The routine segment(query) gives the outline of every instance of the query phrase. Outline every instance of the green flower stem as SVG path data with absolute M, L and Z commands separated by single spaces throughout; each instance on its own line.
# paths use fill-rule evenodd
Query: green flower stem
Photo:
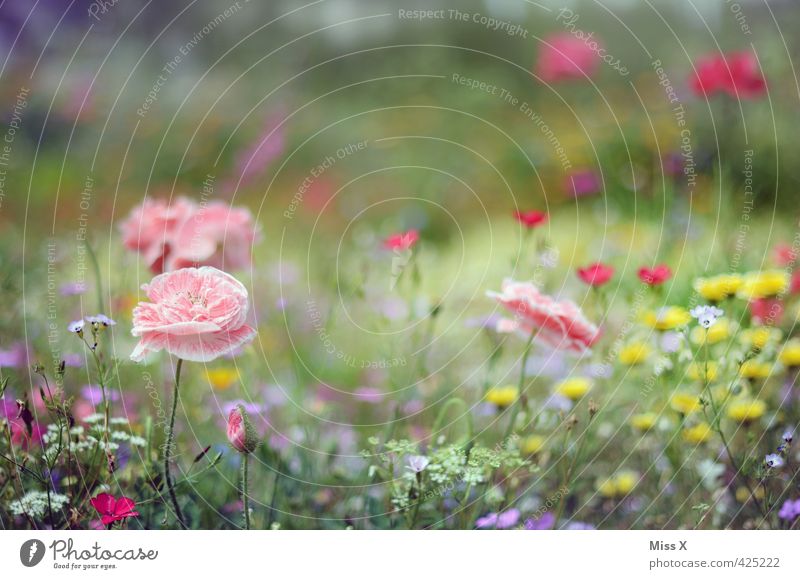
M 244 453 L 242 459 L 242 498 L 245 526 L 247 530 L 251 530 L 250 513 L 248 491 L 248 477 L 249 457 L 249 453 Z
M 511 415 L 509 423 L 503 438 L 503 442 L 509 438 L 513 431 L 515 422 L 519 412 L 520 406 L 519 400 L 523 395 L 523 388 L 525 380 L 525 372 L 528 358 L 531 351 L 535 333 L 532 332 L 526 344 L 521 360 L 521 365 L 517 388 L 518 390 L 518 399 L 513 402 L 511 406 Z
M 179 393 L 180 376 L 183 360 L 178 358 L 175 374 L 174 388 L 169 428 L 167 432 L 167 438 L 164 455 L 164 464 L 165 478 L 169 493 L 178 522 L 182 528 L 187 528 L 176 495 L 170 469 L 172 460 L 172 450 L 174 438 L 174 430 L 175 418 Z

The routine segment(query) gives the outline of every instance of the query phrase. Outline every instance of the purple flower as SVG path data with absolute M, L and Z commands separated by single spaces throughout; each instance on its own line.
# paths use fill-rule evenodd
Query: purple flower
M 520 511 L 517 509 L 511 509 L 499 514 L 497 520 L 497 529 L 506 529 L 514 527 L 518 522 L 520 518 Z
M 8 350 L 0 350 L 0 368 L 21 368 L 28 365 L 28 359 L 27 348 L 25 344 L 21 342 L 17 342 L 11 346 Z
M 82 367 L 84 358 L 79 354 L 66 354 L 62 357 L 66 367 Z
M 567 523 L 566 530 L 595 530 L 595 526 L 589 523 L 578 521 Z
M 71 282 L 60 285 L 60 295 L 65 297 L 69 296 L 80 295 L 84 294 L 86 290 L 85 284 L 81 282 Z
M 415 473 L 421 473 L 427 467 L 431 460 L 427 457 L 422 455 L 412 455 L 407 457 L 408 464 L 407 468 Z
M 541 517 L 528 519 L 525 521 L 524 528 L 527 530 L 547 530 L 552 528 L 555 521 L 555 515 L 550 512 L 546 512 Z
M 80 335 L 82 335 L 84 329 L 85 323 L 83 319 L 79 320 L 76 320 L 69 323 L 67 327 L 68 331 Z
M 793 429 L 791 428 L 787 428 L 782 435 L 782 440 L 787 444 L 791 444 L 793 440 Z
M 380 389 L 374 387 L 364 386 L 363 387 L 357 388 L 354 393 L 355 397 L 361 401 L 372 404 L 376 404 L 381 402 L 384 395 Z
M 778 514 L 779 518 L 786 521 L 791 522 L 797 517 L 800 516 L 800 499 L 794 500 L 787 499 L 783 504 Z
M 99 386 L 93 385 L 86 385 L 81 390 L 81 395 L 85 400 L 93 405 L 96 405 L 102 402 L 103 397 L 102 390 Z M 108 389 L 106 393 L 110 401 L 118 401 L 120 398 L 119 392 Z
M 602 189 L 602 184 L 598 176 L 594 171 L 588 170 L 576 171 L 567 176 L 565 186 L 566 192 L 576 198 L 599 193 Z
M 516 509 L 509 509 L 511 510 L 499 514 L 497 513 L 489 513 L 483 517 L 480 517 L 476 522 L 476 527 L 480 529 L 488 529 L 492 528 L 501 529 L 507 529 L 516 525 L 520 517 L 520 512 Z

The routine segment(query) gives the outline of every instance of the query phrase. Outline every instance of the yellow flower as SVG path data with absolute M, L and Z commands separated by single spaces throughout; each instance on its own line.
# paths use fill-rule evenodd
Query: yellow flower
M 746 503 L 753 495 L 759 500 L 763 499 L 765 495 L 765 492 L 762 486 L 757 486 L 752 496 L 750 490 L 743 486 L 738 488 L 737 489 L 735 495 L 737 501 L 741 503 Z
M 589 379 L 581 377 L 577 377 L 563 381 L 556 386 L 556 392 L 561 395 L 574 401 L 581 398 L 592 388 L 593 384 Z
M 631 471 L 621 471 L 613 476 L 598 483 L 597 487 L 598 493 L 607 498 L 623 498 L 629 494 L 636 486 L 639 480 L 639 475 Z
M 742 400 L 731 402 L 728 407 L 727 412 L 728 417 L 735 421 L 743 423 L 748 423 L 758 419 L 764 415 L 766 411 L 766 402 L 757 399 L 751 400 Z
M 771 365 L 768 363 L 756 361 L 751 359 L 752 360 L 747 360 L 740 366 L 740 375 L 745 378 L 752 379 L 765 379 L 770 376 L 771 369 Z
M 698 411 L 701 407 L 701 403 L 699 397 L 695 395 L 687 393 L 680 392 L 673 395 L 670 401 L 670 406 L 677 412 L 683 415 L 688 415 Z
M 512 385 L 490 388 L 486 394 L 486 400 L 491 403 L 501 408 L 509 406 L 517 399 L 519 392 L 517 387 Z
M 707 329 L 700 326 L 695 327 L 691 333 L 691 338 L 692 342 L 699 345 L 703 345 L 707 341 L 709 346 L 718 343 L 728 338 L 731 333 L 731 325 L 727 319 L 723 318 L 717 320 L 716 323 Z
M 785 343 L 785 344 L 779 355 L 779 361 L 786 366 L 791 368 L 800 366 L 800 340 L 796 339 L 791 339 Z
M 523 439 L 521 446 L 521 449 L 524 454 L 535 454 L 539 452 L 544 447 L 545 439 L 543 436 L 537 435 L 532 435 Z
M 777 296 L 783 294 L 788 287 L 790 280 L 790 276 L 786 271 L 780 270 L 769 270 L 761 272 L 752 272 L 745 275 L 743 283 L 737 292 L 737 296 L 744 299 L 751 300 Z
M 720 275 L 708 278 L 700 278 L 695 280 L 694 287 L 699 294 L 708 301 L 716 303 L 736 294 L 743 282 L 741 276 L 733 274 L 728 275 Z
M 716 379 L 718 372 L 718 364 L 713 361 L 709 361 L 706 366 L 706 362 L 695 362 L 689 365 L 687 372 L 688 377 L 693 380 L 705 383 L 706 382 L 711 382 Z
M 670 330 L 686 325 L 690 321 L 691 317 L 688 311 L 684 308 L 676 306 L 668 306 L 655 311 L 648 311 L 644 313 L 643 322 L 650 327 L 654 329 L 663 331 Z
M 682 436 L 685 441 L 692 444 L 700 444 L 707 441 L 712 436 L 713 432 L 710 426 L 705 422 L 701 422 L 694 426 L 683 429 Z
M 762 326 L 759 326 L 742 331 L 739 337 L 740 342 L 745 346 L 753 350 L 760 351 L 770 342 L 776 342 L 781 339 L 782 333 L 780 329 Z
M 628 344 L 621 349 L 619 355 L 619 361 L 624 365 L 631 366 L 638 365 L 646 361 L 652 351 L 652 350 L 648 344 L 641 342 L 635 342 Z
M 225 390 L 229 388 L 234 384 L 240 380 L 240 374 L 236 368 L 226 367 L 221 367 L 207 370 L 206 375 L 209 383 L 217 390 Z
M 634 429 L 642 432 L 646 432 L 650 430 L 655 426 L 658 416 L 654 413 L 645 413 L 632 416 L 629 422 Z

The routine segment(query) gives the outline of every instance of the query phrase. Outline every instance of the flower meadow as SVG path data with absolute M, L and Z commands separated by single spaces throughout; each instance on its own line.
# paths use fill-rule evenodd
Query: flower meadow
M 107 70 L 109 84 L 86 79 L 105 66 L 80 52 L 83 69 L 62 74 L 60 55 L 45 52 L 42 69 L 18 47 L 6 75 L 32 92 L 10 101 L 8 158 L 1 155 L 0 252 L 0 529 L 322 529 L 397 530 L 800 529 L 800 254 L 794 149 L 781 158 L 796 102 L 780 53 L 763 32 L 757 45 L 728 30 L 722 46 L 687 40 L 685 58 L 671 60 L 667 42 L 654 33 L 650 64 L 607 32 L 585 35 L 605 20 L 588 8 L 552 8 L 541 31 L 526 11 L 530 37 L 477 17 L 427 25 L 483 27 L 469 56 L 428 44 L 389 50 L 381 63 L 334 38 L 269 64 L 243 86 L 230 74 L 269 50 L 269 38 L 219 72 L 212 63 L 241 34 L 224 27 L 249 25 L 245 10 L 268 22 L 276 9 L 219 6 L 193 16 L 176 34 L 199 28 L 201 48 L 163 49 L 156 60 L 167 58 L 155 85 L 121 53 L 146 100 Z M 111 40 L 127 8 L 120 2 L 97 26 L 98 42 Z M 425 13 L 395 12 L 393 19 L 407 27 L 423 26 Z M 31 52 L 41 39 L 17 21 L 20 42 Z M 279 82 L 307 72 L 312 77 L 286 93 Z M 55 3 L 42 3 L 41 23 L 61 14 Z M 481 51 L 505 30 L 496 60 Z M 364 86 L 375 81 L 395 83 L 388 91 Z M 277 34 L 302 36 L 287 22 Z M 86 24 L 65 20 L 72 34 Z M 370 80 L 358 74 L 381 66 Z M 478 1 L 471 15 L 490 10 Z M 345 52 L 354 64 L 334 63 Z

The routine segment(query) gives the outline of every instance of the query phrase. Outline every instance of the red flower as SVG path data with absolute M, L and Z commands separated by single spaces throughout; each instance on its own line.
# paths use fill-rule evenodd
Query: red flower
M 660 264 L 653 268 L 641 267 L 638 271 L 638 276 L 640 280 L 646 284 L 653 286 L 660 285 L 672 277 L 672 271 L 666 264 Z
M 759 68 L 757 59 L 751 51 L 741 51 L 725 55 L 715 54 L 699 58 L 695 66 L 696 70 L 689 80 L 690 88 L 699 96 L 709 97 L 719 93 L 725 93 L 732 97 L 747 99 L 762 96 L 766 91 L 766 82 Z
M 399 249 L 400 250 L 404 250 L 409 249 L 415 245 L 419 238 L 418 230 L 412 229 L 402 233 L 394 234 L 385 239 L 383 243 L 384 248 L 391 250 Z
M 596 262 L 584 268 L 580 268 L 576 271 L 579 277 L 586 284 L 594 287 L 598 287 L 608 282 L 612 277 L 615 271 L 613 267 L 599 262 Z
M 782 301 L 778 298 L 761 298 L 750 301 L 748 304 L 753 322 L 762 325 L 779 325 L 784 313 L 784 306 Z
M 133 510 L 135 507 L 135 502 L 131 499 L 125 497 L 121 497 L 117 500 L 114 496 L 106 493 L 101 493 L 91 499 L 90 503 L 101 516 L 101 521 L 103 525 L 108 525 L 114 522 L 122 520 L 126 518 L 139 516 L 139 513 Z
M 515 218 L 526 227 L 530 229 L 538 226 L 546 222 L 548 217 L 547 213 L 533 210 L 524 212 L 516 211 L 514 213 Z

